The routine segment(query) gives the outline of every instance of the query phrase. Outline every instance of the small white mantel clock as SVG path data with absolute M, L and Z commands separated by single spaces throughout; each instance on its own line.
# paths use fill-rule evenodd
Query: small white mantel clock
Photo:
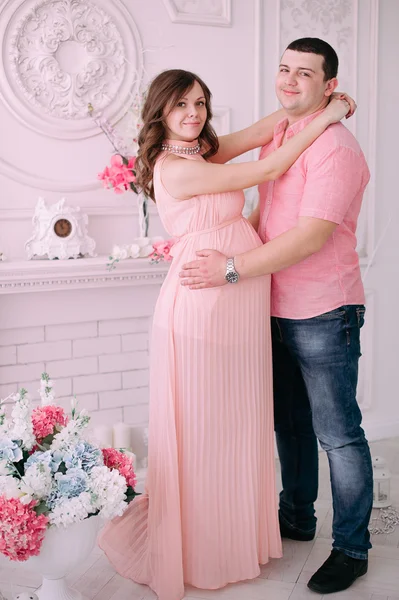
M 29 260 L 35 258 L 62 259 L 78 258 L 88 256 L 94 257 L 95 241 L 87 235 L 87 226 L 88 220 L 87 215 L 81 213 L 79 207 L 74 208 L 65 206 L 65 197 L 57 203 L 48 207 L 43 198 L 39 198 L 32 221 L 34 226 L 34 233 L 24 246 Z

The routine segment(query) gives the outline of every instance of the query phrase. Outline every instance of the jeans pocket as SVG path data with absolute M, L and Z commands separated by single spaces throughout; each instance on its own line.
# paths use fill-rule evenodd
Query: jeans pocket
M 360 329 L 364 324 L 366 307 L 362 305 L 356 307 L 356 311 L 358 326 Z
M 316 319 L 323 319 L 327 320 L 329 319 L 344 318 L 346 313 L 345 308 L 341 307 L 335 309 L 330 311 L 314 317 Z

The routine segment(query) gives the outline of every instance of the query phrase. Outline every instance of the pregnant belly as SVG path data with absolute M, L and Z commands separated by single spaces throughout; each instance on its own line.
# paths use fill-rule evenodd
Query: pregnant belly
M 231 224 L 214 231 L 194 232 L 182 237 L 175 245 L 172 249 L 173 262 L 185 262 L 197 259 L 196 252 L 200 250 L 216 250 L 229 256 L 234 256 L 238 254 L 246 252 L 262 245 L 262 242 L 257 233 L 246 219 L 243 218 Z
M 161 290 L 154 317 L 154 321 L 159 327 L 183 332 L 185 328 L 190 329 L 190 322 L 195 329 L 195 318 L 203 320 L 203 325 L 201 337 L 208 331 L 208 327 L 217 327 L 217 321 L 224 312 L 233 310 L 232 306 L 246 306 L 251 302 L 251 298 L 255 295 L 265 309 L 269 305 L 270 289 L 270 276 L 266 276 L 242 280 L 236 285 L 229 284 L 218 287 L 199 290 L 190 290 L 182 285 L 179 275 L 182 264 L 197 259 L 196 253 L 198 250 L 215 249 L 228 256 L 233 256 L 253 249 L 262 245 L 260 238 L 250 224 L 244 219 L 234 225 L 210 234 L 200 233 L 180 241 L 173 249 L 175 253 L 166 279 Z M 176 322 L 175 315 L 180 316 Z

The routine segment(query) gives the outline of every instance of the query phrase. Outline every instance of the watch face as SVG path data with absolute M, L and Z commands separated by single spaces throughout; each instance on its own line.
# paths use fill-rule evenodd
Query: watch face
M 239 276 L 237 272 L 230 272 L 226 274 L 226 280 L 230 283 L 234 283 L 238 282 Z
M 72 226 L 71 222 L 67 219 L 66 218 L 62 218 L 58 220 L 57 220 L 54 225 L 54 231 L 58 237 L 62 238 L 66 238 L 67 237 L 71 234 L 72 230 Z

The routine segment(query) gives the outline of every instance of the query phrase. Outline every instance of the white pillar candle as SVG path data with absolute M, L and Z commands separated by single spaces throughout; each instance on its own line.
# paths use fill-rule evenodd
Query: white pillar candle
M 94 429 L 93 433 L 94 437 L 98 443 L 101 447 L 106 448 L 113 447 L 113 432 L 110 426 L 103 425 L 98 427 Z
M 141 426 L 142 427 L 132 427 L 131 434 L 132 446 L 132 450 L 136 457 L 136 469 L 142 469 L 147 467 L 148 443 L 148 429 Z
M 118 448 L 131 449 L 131 426 L 125 423 L 121 422 L 117 423 L 113 426 L 113 442 L 114 448 Z

